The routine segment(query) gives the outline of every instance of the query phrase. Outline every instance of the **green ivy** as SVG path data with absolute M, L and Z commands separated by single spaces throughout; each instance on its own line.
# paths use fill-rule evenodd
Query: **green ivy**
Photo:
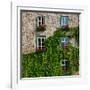
M 78 44 L 79 46 L 79 27 L 74 27 L 76 28 L 71 28 L 68 30 L 63 30 L 60 28 L 56 28 L 58 29 L 54 32 L 53 36 L 50 36 L 50 37 L 46 39 L 45 44 L 45 46 L 47 50 L 45 52 L 39 53 L 35 52 L 35 53 L 26 54 L 22 54 L 21 65 L 21 77 L 37 77 L 58 76 L 73 75 L 78 72 L 79 72 L 79 48 L 77 47 L 73 47 L 72 44 L 69 44 L 68 48 L 63 49 L 60 44 L 61 44 L 60 42 L 60 38 L 66 36 L 67 36 L 68 31 L 69 32 L 73 34 L 69 34 L 73 36 L 70 37 L 74 37 L 76 41 Z M 62 68 L 61 64 L 60 64 L 64 57 L 66 59 L 69 61 L 69 67 L 67 72 L 64 72 L 62 69 Z

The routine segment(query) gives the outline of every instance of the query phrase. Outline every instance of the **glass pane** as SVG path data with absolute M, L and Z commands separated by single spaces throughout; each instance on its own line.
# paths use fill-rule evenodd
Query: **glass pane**
M 42 38 L 42 43 L 44 43 L 44 38 Z
M 45 24 L 45 17 L 43 15 L 42 20 L 42 24 Z
M 39 20 L 39 25 L 40 27 L 41 23 Z
M 39 22 L 41 19 L 41 17 L 39 17 Z
M 70 40 L 66 37 L 62 37 L 61 40 L 61 42 L 66 43 L 70 42 L 68 41 Z
M 63 64 L 65 64 L 63 60 L 62 63 Z
M 67 43 L 69 42 L 69 38 L 67 36 L 65 39 L 66 44 Z
M 62 15 L 61 20 L 61 26 L 65 25 L 64 24 L 64 17 Z
M 68 25 L 68 17 L 66 17 L 68 16 L 64 17 L 64 25 Z
M 61 42 L 65 41 L 64 40 L 63 36 L 61 39 Z
M 66 62 L 66 66 L 68 67 L 69 66 L 69 62 L 67 60 Z
M 38 42 L 38 46 L 41 46 L 41 39 L 39 37 Z
M 61 26 L 69 25 L 68 24 L 68 16 L 62 16 L 61 19 Z
M 45 46 L 44 42 L 43 44 L 42 42 L 42 47 Z
M 38 40 L 39 44 L 41 41 L 40 37 Z
M 66 17 L 64 17 L 64 25 L 67 25 Z
M 67 16 L 66 21 L 66 22 L 68 26 L 68 22 L 69 18 Z

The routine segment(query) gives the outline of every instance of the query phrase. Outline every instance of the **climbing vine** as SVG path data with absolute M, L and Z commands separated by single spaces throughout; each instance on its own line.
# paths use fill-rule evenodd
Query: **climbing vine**
M 69 36 L 66 34 L 70 32 L 69 38 L 75 38 L 75 39 L 78 44 L 79 47 L 79 44 L 79 28 L 77 27 L 74 28 L 70 28 L 69 30 L 63 30 L 60 28 L 56 28 L 58 29 L 54 32 L 53 36 L 50 36 L 50 37 L 46 39 L 45 44 L 45 46 L 47 50 L 43 52 L 36 52 L 28 54 L 22 54 L 21 59 L 21 76 L 24 77 L 40 77 L 55 76 L 73 75 L 77 73 L 78 71 L 79 73 L 79 49 L 80 48 L 76 46 L 76 47 L 74 46 L 70 43 L 69 42 L 68 48 L 62 48 L 60 40 L 61 37 Z M 62 69 L 61 62 L 63 59 L 63 58 L 67 59 L 69 63 L 68 68 L 68 70 L 66 72 Z

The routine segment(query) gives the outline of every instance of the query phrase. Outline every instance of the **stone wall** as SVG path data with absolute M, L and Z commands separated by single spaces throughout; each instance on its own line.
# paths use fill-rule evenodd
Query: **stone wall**
M 56 31 L 56 28 L 60 27 L 60 16 L 69 16 L 69 27 L 73 27 L 78 26 L 79 22 L 79 14 L 71 13 L 62 13 L 46 12 L 42 12 L 26 11 L 22 10 L 20 16 L 21 14 L 21 34 L 22 32 L 21 37 L 21 43 L 22 53 L 26 54 L 28 53 L 35 52 L 36 48 L 36 36 L 43 35 L 47 36 L 45 37 L 47 38 L 52 35 L 53 35 L 53 32 Z M 45 16 L 45 18 L 46 30 L 43 32 L 37 32 L 36 29 L 36 18 L 37 16 L 41 16 L 41 15 Z

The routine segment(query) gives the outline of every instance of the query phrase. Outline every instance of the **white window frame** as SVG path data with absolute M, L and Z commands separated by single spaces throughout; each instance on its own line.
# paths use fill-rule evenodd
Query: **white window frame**
M 38 3 L 40 4 L 36 3 L 35 2 L 34 7 L 30 7 L 32 6 L 31 0 L 30 2 L 25 2 L 26 1 L 24 0 L 24 2 L 14 2 L 11 4 L 11 32 L 12 30 L 11 35 L 11 48 L 12 46 L 11 53 L 12 53 L 11 56 L 11 69 L 12 67 L 11 72 L 12 72 L 11 77 L 11 87 L 14 88 L 23 88 L 28 87 L 26 88 L 30 87 L 29 88 L 39 87 L 44 86 L 42 87 L 55 86 L 59 86 L 70 85 L 71 87 L 71 84 L 76 85 L 74 86 L 79 85 L 84 85 L 84 84 L 86 85 L 88 80 L 87 75 L 88 62 L 87 55 L 87 29 L 88 31 L 87 26 L 87 19 L 88 21 L 87 17 L 88 13 L 87 15 L 87 8 L 86 6 L 78 5 L 80 4 L 71 6 L 67 4 L 63 4 L 63 7 L 61 2 L 59 3 L 55 1 L 52 1 L 56 3 L 53 3 L 51 2 L 47 4 L 48 3 Z M 20 27 L 20 10 L 29 10 L 40 11 L 44 11 L 61 12 L 76 13 L 80 13 L 79 24 L 80 28 L 80 75 L 70 76 L 51 77 L 29 78 L 20 78 L 20 54 L 21 56 L 20 51 L 20 34 L 21 36 Z
M 37 27 L 39 27 L 41 25 L 43 25 L 43 20 L 44 18 L 44 22 L 45 20 L 44 16 L 39 16 L 35 18 L 37 19 L 36 22 L 37 20 L 36 24 L 37 22 Z M 40 21 L 40 25 L 39 24 Z M 44 23 L 45 25 L 45 21 Z M 39 19 L 40 17 L 40 20 Z
M 36 49 L 39 49 L 37 48 L 41 47 L 42 50 L 43 48 L 42 44 L 42 40 L 43 38 L 45 42 L 46 36 L 37 36 L 36 39 Z M 38 46 L 39 44 L 38 39 L 41 39 L 41 46 Z

